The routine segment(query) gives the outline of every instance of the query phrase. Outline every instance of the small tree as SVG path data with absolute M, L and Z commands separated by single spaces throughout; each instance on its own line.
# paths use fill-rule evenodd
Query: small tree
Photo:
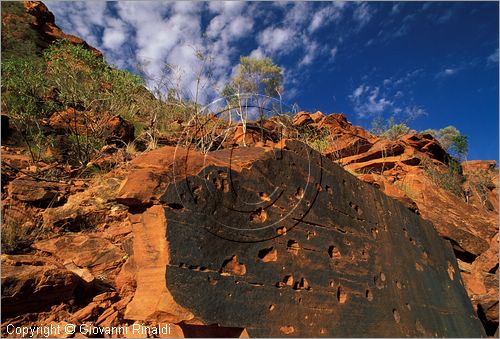
M 246 134 L 246 124 L 248 119 L 249 109 L 249 104 L 254 100 L 257 107 L 261 125 L 261 137 L 263 134 L 263 129 L 262 125 L 264 114 L 264 107 L 270 98 L 281 97 L 283 90 L 283 72 L 282 68 L 273 63 L 272 59 L 268 58 L 261 59 L 242 56 L 235 75 L 231 80 L 229 84 L 224 87 L 222 94 L 226 99 L 229 107 L 235 110 L 241 121 L 244 135 Z
M 456 127 L 452 126 L 448 126 L 439 130 L 429 129 L 420 132 L 423 134 L 430 134 L 438 140 L 441 145 L 447 152 L 456 157 L 460 160 L 464 160 L 466 158 L 468 151 L 468 137 L 462 134 Z
M 272 59 L 268 58 L 259 59 L 251 57 L 242 57 L 240 59 L 240 63 L 238 66 L 236 75 L 232 80 L 232 85 L 237 88 L 241 92 L 276 97 L 280 95 L 283 81 L 283 72 L 281 68 L 273 63 Z

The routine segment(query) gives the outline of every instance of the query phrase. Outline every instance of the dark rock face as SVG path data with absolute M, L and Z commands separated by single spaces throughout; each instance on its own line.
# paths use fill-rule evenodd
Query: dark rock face
M 291 337 L 320 337 L 442 336 L 451 337 L 484 335 L 483 329 L 470 304 L 450 245 L 440 238 L 431 224 L 373 187 L 361 182 L 336 165 L 298 142 L 287 142 L 285 149 L 266 149 L 253 153 L 253 159 L 242 167 L 235 166 L 248 149 L 224 150 L 217 157 L 221 159 L 226 151 L 227 164 L 209 165 L 196 176 L 184 176 L 182 167 L 178 168 L 178 181 L 169 187 L 161 200 L 167 204 L 167 238 L 169 245 L 169 261 L 166 272 L 167 287 L 177 303 L 190 311 L 204 323 L 246 329 L 250 336 Z

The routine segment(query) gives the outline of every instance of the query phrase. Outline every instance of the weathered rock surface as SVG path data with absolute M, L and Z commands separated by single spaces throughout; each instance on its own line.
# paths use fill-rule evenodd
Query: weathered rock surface
M 2 284 L 2 317 L 13 316 L 21 313 L 41 311 L 47 309 L 52 305 L 62 302 L 68 301 L 73 297 L 73 293 L 79 281 L 78 277 L 70 271 L 43 258 L 28 255 L 20 256 L 11 256 L 3 255 L 1 276 Z
M 298 143 L 289 142 L 283 150 L 262 148 L 260 152 L 253 152 L 246 166 L 239 165 L 235 159 L 248 159 L 247 149 L 216 152 L 210 155 L 220 160 L 218 164 L 208 164 L 195 175 L 180 172 L 177 183 L 170 185 L 161 200 L 167 205 L 167 237 L 169 252 L 166 274 L 166 284 L 175 301 L 206 324 L 217 323 L 222 326 L 245 328 L 251 336 L 479 336 L 483 334 L 481 323 L 474 314 L 463 285 L 451 247 L 437 235 L 432 225 L 399 203 L 358 180 L 327 160 Z M 270 252 L 273 260 L 263 260 Z
M 105 140 L 108 144 L 114 144 L 119 147 L 121 147 L 134 140 L 134 125 L 128 121 L 119 116 L 113 116 L 106 112 L 83 112 L 70 108 L 63 111 L 53 113 L 47 122 L 47 125 L 59 134 L 64 135 L 71 133 L 77 133 L 80 135 L 91 135 L 97 130 L 102 130 L 103 136 Z
M 151 321 L 175 323 L 192 319 L 193 315 L 188 311 L 176 304 L 166 286 L 165 277 L 166 265 L 169 260 L 168 244 L 165 238 L 165 218 L 163 208 L 159 206 L 153 206 L 140 215 L 132 216 L 133 224 L 132 228 L 135 235 L 133 250 L 133 255 L 122 270 L 121 275 L 128 275 L 130 279 L 134 281 L 137 286 L 134 297 L 126 309 L 124 317 L 131 320 Z M 125 280 L 121 285 L 125 286 L 129 281 Z
M 412 133 L 403 136 L 397 140 L 386 140 L 373 135 L 356 126 L 352 126 L 342 114 L 330 114 L 319 121 L 311 122 L 313 114 L 302 112 L 297 115 L 310 126 L 329 128 L 332 138 L 331 146 L 325 151 L 325 156 L 340 164 L 360 179 L 380 189 L 387 195 L 400 201 L 411 210 L 433 223 L 440 236 L 449 241 L 459 262 L 469 295 L 476 311 L 480 314 L 487 305 L 481 305 L 482 300 L 498 300 L 498 286 L 491 284 L 492 289 L 488 290 L 482 288 L 494 275 L 497 280 L 498 271 L 487 272 L 472 264 L 493 247 L 498 250 L 498 240 L 491 246 L 490 241 L 498 232 L 498 170 L 494 161 L 470 161 L 463 163 L 462 167 L 466 180 L 462 187 L 463 196 L 459 196 L 443 188 L 433 180 L 429 172 L 444 173 L 448 170 L 448 154 L 431 135 Z M 486 315 L 481 319 L 488 329 L 488 334 L 493 335 L 498 327 L 497 317 L 490 318 Z M 498 256 L 487 256 L 491 267 L 498 267 Z
M 59 205 L 66 200 L 66 194 L 68 189 L 68 185 L 60 183 L 47 181 L 36 180 L 25 175 L 24 177 L 18 178 L 10 182 L 8 189 L 9 193 L 13 199 L 38 206 L 42 207 L 55 206 Z
M 72 263 L 78 267 L 88 269 L 93 274 L 97 276 L 105 275 L 111 271 L 123 261 L 126 253 L 106 239 L 95 235 L 75 234 L 67 234 L 60 237 L 37 242 L 31 246 L 38 250 L 49 253 L 60 260 L 60 262 L 64 264 Z
M 65 39 L 76 45 L 80 45 L 92 51 L 96 56 L 102 56 L 101 52 L 90 45 L 82 39 L 73 35 L 66 34 L 60 30 L 60 29 L 55 23 L 55 18 L 52 12 L 51 13 L 41 1 L 25 1 L 24 6 L 27 13 L 33 16 L 32 26 L 36 29 L 40 36 L 40 41 L 43 45 L 39 47 L 46 48 L 51 43 L 56 40 Z

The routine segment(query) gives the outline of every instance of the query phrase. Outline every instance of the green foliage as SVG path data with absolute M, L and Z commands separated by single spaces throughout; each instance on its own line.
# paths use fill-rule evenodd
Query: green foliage
M 76 160 L 80 165 L 84 165 L 94 156 L 103 145 L 105 124 L 103 119 L 110 115 L 120 115 L 134 123 L 146 116 L 155 108 L 156 100 L 145 89 L 143 80 L 136 75 L 109 67 L 101 57 L 97 57 L 93 52 L 79 45 L 74 45 L 67 41 L 61 40 L 54 43 L 45 50 L 41 58 L 11 56 L 2 60 L 2 110 L 7 111 L 13 124 L 22 135 L 34 162 L 44 160 L 43 155 L 49 147 L 55 147 L 54 139 L 43 125 L 42 119 L 50 116 L 54 113 L 73 108 L 78 110 L 87 128 L 84 133 L 68 126 L 69 134 L 67 149 L 68 161 Z
M 474 171 L 468 172 L 466 176 L 469 187 L 468 194 L 470 196 L 472 195 L 477 197 L 480 203 L 487 206 L 492 204 L 488 200 L 488 193 L 492 190 L 496 188 L 496 186 L 494 182 L 495 172 L 491 170 L 483 169 L 478 169 Z
M 137 96 L 144 84 L 140 77 L 131 73 L 109 67 L 102 58 L 96 56 L 93 52 L 78 45 L 74 45 L 66 41 L 62 40 L 53 44 L 44 52 L 47 68 L 46 72 L 48 86 L 57 88 L 59 92 L 58 99 L 67 107 L 77 108 L 81 110 L 106 111 L 113 112 L 113 114 L 129 115 L 131 105 L 137 101 Z
M 441 145 L 447 152 L 461 160 L 465 158 L 468 152 L 468 137 L 462 134 L 456 127 L 452 126 L 448 126 L 439 130 L 428 129 L 421 132 L 423 134 L 430 134 L 439 141 Z
M 295 137 L 305 143 L 310 147 L 321 153 L 325 152 L 332 143 L 332 137 L 329 129 L 325 127 L 319 129 L 315 127 L 307 126 L 300 127 L 295 127 Z
M 410 128 L 403 123 L 399 123 L 401 124 L 395 124 L 391 126 L 385 131 L 380 135 L 382 137 L 386 139 L 395 140 L 404 135 L 410 132 Z
M 423 162 L 423 166 L 427 175 L 440 187 L 462 198 L 463 194 L 462 184 L 465 182 L 465 178 L 463 174 L 461 165 L 458 161 L 453 158 L 450 158 L 447 169 L 441 169 L 439 168 L 429 160 Z
M 1 54 L 2 60 L 14 57 L 32 58 L 37 57 L 41 49 L 38 47 L 41 43 L 37 33 L 30 24 L 32 19 L 30 15 L 27 14 L 22 3 L 23 2 L 11 1 L 1 1 L 2 19 L 1 42 Z
M 370 131 L 374 134 L 386 139 L 395 140 L 405 134 L 409 133 L 411 130 L 406 124 L 402 123 L 395 123 L 394 117 L 390 117 L 386 124 L 382 117 L 383 116 L 379 116 L 373 119 L 371 123 L 372 127 Z
M 283 81 L 283 72 L 281 68 L 273 63 L 272 59 L 268 58 L 259 59 L 251 57 L 247 57 L 241 56 L 236 75 L 232 80 L 232 84 L 231 85 L 241 93 L 248 93 L 264 95 L 272 97 L 279 96 L 282 91 Z

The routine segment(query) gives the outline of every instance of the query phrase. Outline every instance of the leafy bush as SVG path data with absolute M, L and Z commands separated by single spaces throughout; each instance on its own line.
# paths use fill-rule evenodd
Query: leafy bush
M 79 45 L 74 45 L 67 41 L 61 39 L 48 47 L 40 58 L 11 56 L 2 60 L 3 81 L 2 86 L 2 110 L 8 112 L 13 124 L 22 135 L 34 162 L 45 160 L 42 155 L 51 147 L 57 146 L 42 120 L 57 112 L 64 111 L 70 108 L 78 110 L 88 130 L 83 133 L 68 126 L 69 135 L 68 156 L 66 160 L 70 162 L 74 160 L 80 165 L 85 165 L 98 151 L 103 144 L 104 137 L 105 119 L 111 115 L 119 115 L 135 123 L 142 121 L 154 110 L 157 114 L 159 103 L 144 87 L 144 81 L 137 75 L 109 67 L 101 57 L 97 57 L 93 52 Z
M 404 123 L 395 123 L 394 117 L 390 117 L 386 124 L 383 119 L 383 118 L 380 116 L 372 120 L 371 127 L 370 131 L 374 134 L 386 139 L 395 140 L 405 134 L 409 133 L 412 130 Z
M 332 144 L 332 138 L 331 133 L 329 129 L 325 127 L 319 129 L 315 127 L 305 126 L 294 126 L 293 128 L 296 135 L 294 137 L 301 141 L 305 143 L 310 147 L 321 153 L 325 152 Z

